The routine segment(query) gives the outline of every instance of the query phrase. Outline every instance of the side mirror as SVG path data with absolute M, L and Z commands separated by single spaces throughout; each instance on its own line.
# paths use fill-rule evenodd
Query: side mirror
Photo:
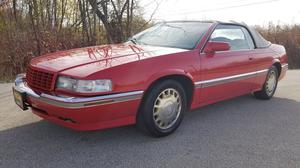
M 204 52 L 208 54 L 212 54 L 217 51 L 226 51 L 230 50 L 230 44 L 226 42 L 208 42 L 206 45 L 205 50 L 204 48 Z

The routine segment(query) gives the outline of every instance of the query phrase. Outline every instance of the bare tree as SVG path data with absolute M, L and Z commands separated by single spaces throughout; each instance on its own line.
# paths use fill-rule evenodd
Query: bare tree
M 0 80 L 7 77 L 12 77 L 18 73 L 25 71 L 30 58 L 38 56 L 47 53 L 62 50 L 92 45 L 108 43 L 115 43 L 123 41 L 132 34 L 136 32 L 136 28 L 131 26 L 139 27 L 145 23 L 141 16 L 138 16 L 138 6 L 135 0 L 0 0 Z
M 109 42 L 113 42 L 118 43 L 124 40 L 125 39 L 123 27 L 124 26 L 123 21 L 124 13 L 126 9 L 132 9 L 133 4 L 134 6 L 134 1 L 132 0 L 130 4 L 129 0 L 122 1 L 120 0 L 99 0 L 101 1 L 93 0 L 89 0 L 90 5 L 92 6 L 93 10 L 97 15 L 98 17 L 102 22 L 106 30 L 107 35 L 107 39 Z M 133 19 L 128 18 L 133 16 L 129 15 L 127 11 L 127 23 L 128 22 Z M 129 22 L 126 27 L 127 29 L 127 33 L 130 28 Z M 111 13 L 112 14 L 108 17 L 107 13 Z M 132 10 L 131 13 L 133 12 Z

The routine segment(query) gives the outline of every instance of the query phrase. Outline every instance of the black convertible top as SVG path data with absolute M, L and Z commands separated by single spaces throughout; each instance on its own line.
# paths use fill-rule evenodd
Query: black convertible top
M 253 28 L 251 27 L 249 27 L 245 24 L 238 23 L 234 22 L 221 22 L 217 21 L 218 24 L 225 25 L 236 25 L 244 27 L 249 30 L 249 31 L 251 34 L 255 44 L 256 48 L 266 48 L 270 46 L 271 44 L 272 43 L 263 38 L 262 35 Z
M 260 34 L 253 28 L 248 28 L 251 33 L 254 40 L 257 48 L 265 48 L 270 46 L 271 44 L 272 43 L 268 41 L 261 36 L 261 34 Z

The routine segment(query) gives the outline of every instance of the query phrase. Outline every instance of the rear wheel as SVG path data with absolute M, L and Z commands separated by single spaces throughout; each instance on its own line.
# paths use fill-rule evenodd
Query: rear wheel
M 143 102 L 141 106 L 137 120 L 138 126 L 147 132 L 154 136 L 159 137 L 168 135 L 175 131 L 179 126 L 182 120 L 187 107 L 186 96 L 185 92 L 181 84 L 174 80 L 166 80 L 155 85 L 150 89 Z
M 263 86 L 262 90 L 255 92 L 254 91 L 254 96 L 259 99 L 267 100 L 272 98 L 276 90 L 278 81 L 278 71 L 276 67 L 274 66 L 272 66 L 269 70 L 267 75 L 266 80 Z

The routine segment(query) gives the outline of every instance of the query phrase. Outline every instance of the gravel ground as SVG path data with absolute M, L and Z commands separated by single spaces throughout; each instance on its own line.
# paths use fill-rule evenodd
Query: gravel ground
M 164 138 L 152 138 L 140 132 L 133 126 L 121 127 L 102 131 L 78 132 L 52 124 L 37 117 L 28 111 L 23 112 L 14 104 L 11 91 L 12 84 L 0 84 L 0 167 L 6 168 L 15 167 L 21 168 L 36 167 L 51 167 L 55 168 L 74 167 L 160 167 L 178 167 L 243 168 L 248 167 L 293 168 L 300 167 L 300 71 L 288 71 L 287 77 L 280 82 L 275 97 L 269 101 L 258 100 L 248 95 L 215 104 L 187 113 L 182 124 L 174 134 Z

